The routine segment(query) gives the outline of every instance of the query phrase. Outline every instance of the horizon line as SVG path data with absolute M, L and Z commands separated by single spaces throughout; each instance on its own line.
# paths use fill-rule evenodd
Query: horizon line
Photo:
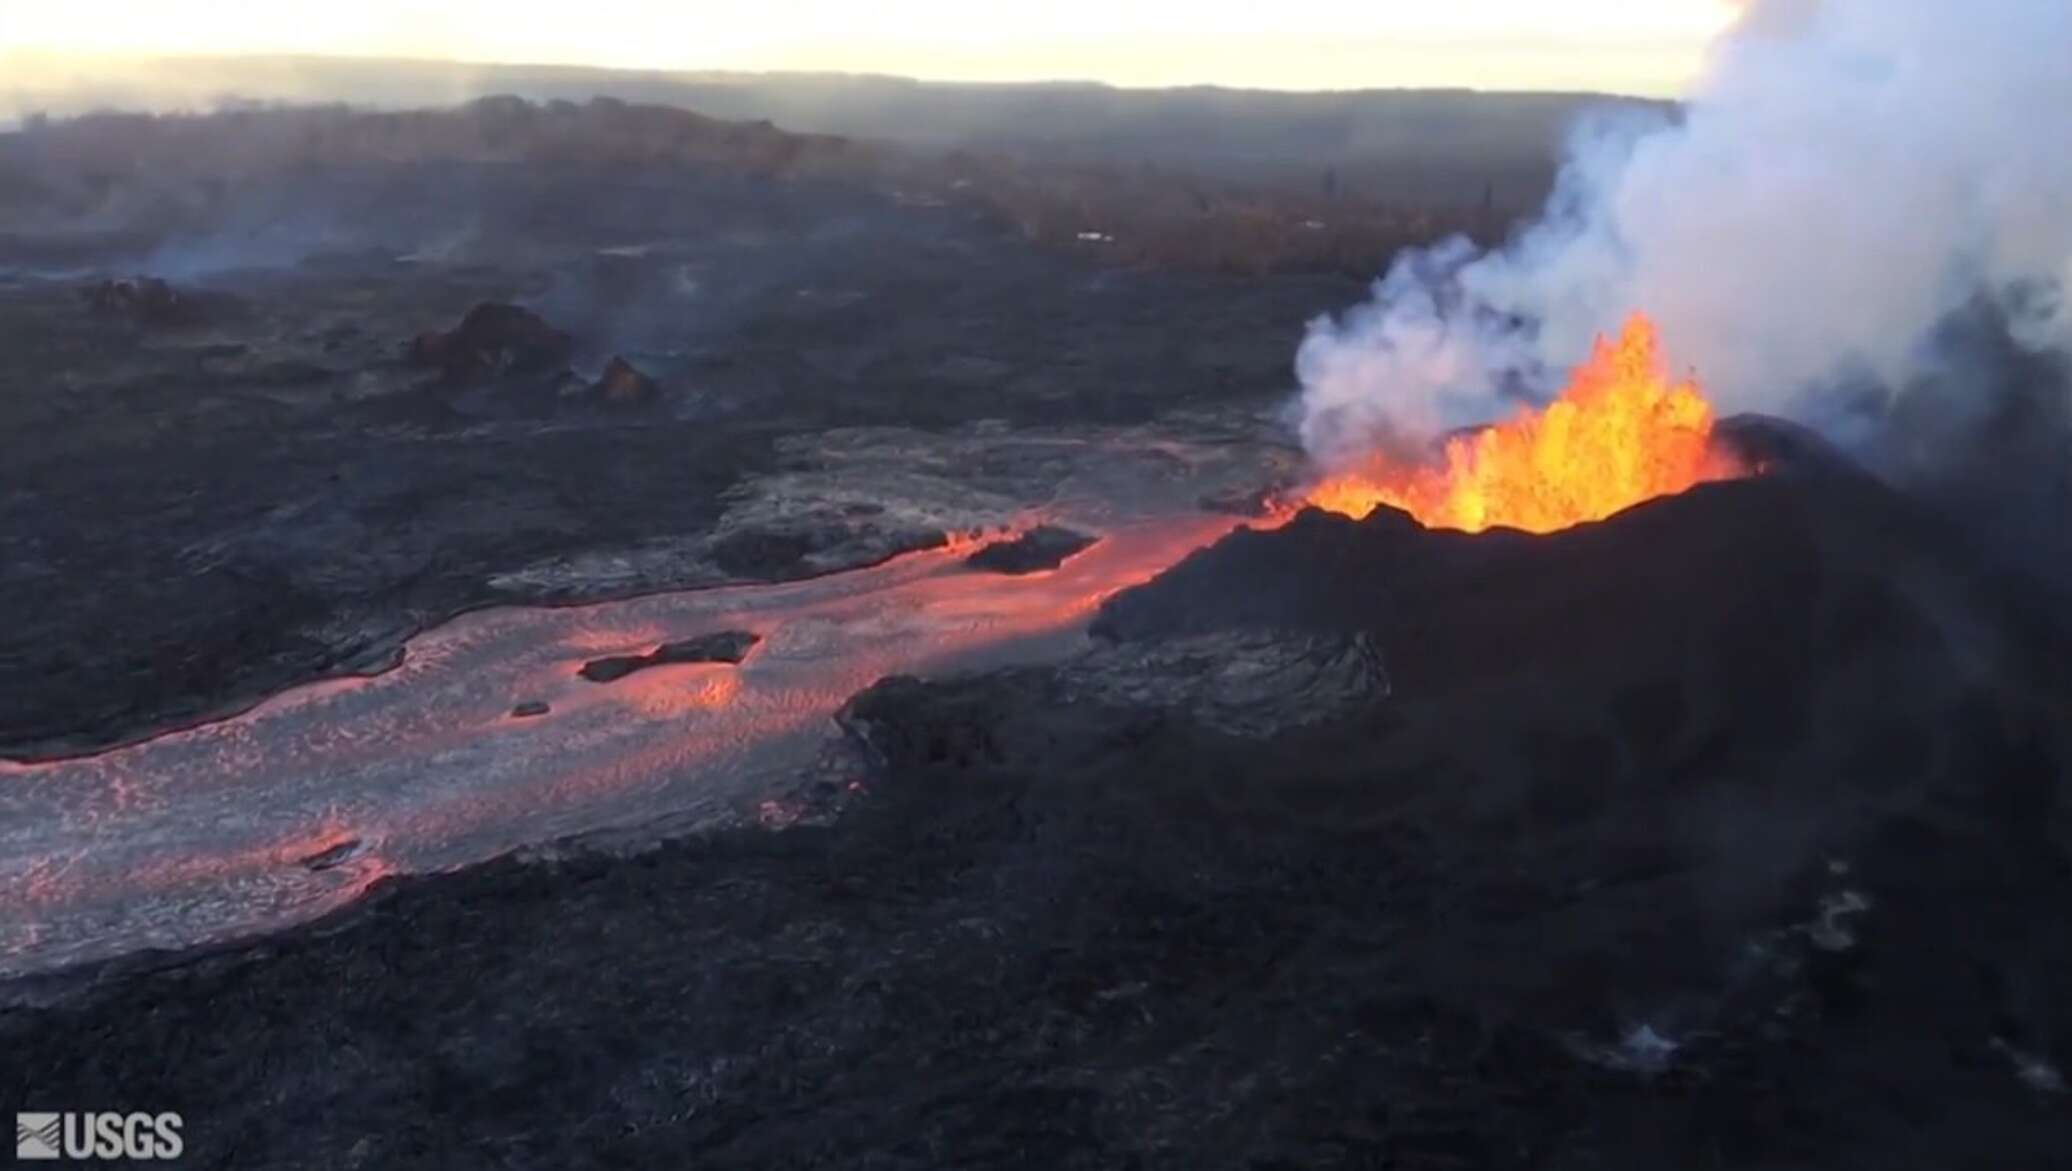
M 1456 94 L 1517 97 L 1586 98 L 1676 104 L 1684 100 L 1681 95 L 1654 91 L 1601 88 L 1510 87 L 1466 84 L 1376 85 L 1352 87 L 1293 88 L 1208 81 L 1142 84 L 1069 76 L 1006 78 L 927 77 L 905 73 L 842 69 L 636 66 L 532 60 L 500 60 L 379 53 L 290 51 L 234 52 L 172 52 L 82 51 L 19 46 L 0 50 L 0 62 L 29 60 L 135 66 L 211 62 L 346 65 L 390 65 L 481 70 L 524 70 L 666 79 L 827 80 L 1003 90 L 1017 88 L 1077 88 L 1129 93 L 1175 93 L 1206 91 L 1294 98 L 1323 98 L 1386 94 Z M 457 105 L 497 94 L 485 93 L 453 101 Z M 99 80 L 90 76 L 65 79 L 72 85 Z M 236 98 L 234 91 L 224 90 L 224 98 Z M 16 99 L 29 95 L 18 89 Z

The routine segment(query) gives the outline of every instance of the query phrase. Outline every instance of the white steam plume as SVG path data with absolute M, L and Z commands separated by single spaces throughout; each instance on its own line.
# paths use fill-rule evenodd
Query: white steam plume
M 1765 410 L 1817 422 L 1819 391 L 1870 377 L 1894 388 L 1927 365 L 1930 333 L 1953 312 L 1984 298 L 2000 307 L 2017 342 L 2033 350 L 2072 348 L 2072 7 L 2059 0 L 1755 0 L 1718 45 L 1682 117 L 1601 121 L 1577 133 L 1543 219 L 1487 255 L 1460 241 L 1401 258 L 1362 307 L 1313 323 L 1297 357 L 1305 443 L 1320 462 L 1334 466 L 1387 442 L 1412 442 L 1505 413 L 1507 391 L 1538 389 L 1586 355 L 1591 339 L 1637 309 L 1656 317 L 1671 360 L 1694 369 L 1725 410 Z

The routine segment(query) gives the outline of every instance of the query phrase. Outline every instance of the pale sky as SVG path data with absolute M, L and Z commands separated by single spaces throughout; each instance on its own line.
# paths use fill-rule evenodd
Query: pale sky
M 0 0 L 0 50 L 103 55 L 281 53 L 382 56 L 657 69 L 816 70 L 886 73 L 936 80 L 1093 80 L 1132 86 L 1207 84 L 1300 90 L 1448 85 L 1493 89 L 1588 89 L 1660 94 L 1680 93 L 1699 69 L 1706 43 L 1733 19 L 1732 0 L 1327 0 L 1282 4 L 1220 0 L 876 0 L 448 0 L 438 3 L 365 0 Z

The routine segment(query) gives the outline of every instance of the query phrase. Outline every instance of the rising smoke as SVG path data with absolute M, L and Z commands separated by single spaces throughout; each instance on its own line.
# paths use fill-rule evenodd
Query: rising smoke
M 1755 0 L 1711 53 L 1705 75 L 1678 116 L 1599 119 L 1575 133 L 1558 187 L 1539 221 L 1487 254 L 1459 240 L 1401 258 L 1363 306 L 1313 324 L 1298 356 L 1304 442 L 1325 467 L 1507 413 L 1511 399 L 1545 393 L 1557 375 L 1583 358 L 1593 337 L 1638 308 L 1656 317 L 1671 359 L 1694 368 L 1723 409 L 1778 412 L 1840 432 L 1839 401 L 1896 395 L 1946 372 L 1948 321 L 1986 311 L 2019 349 L 2040 354 L 2072 348 L 2072 67 L 2072 3 L 2044 0 Z

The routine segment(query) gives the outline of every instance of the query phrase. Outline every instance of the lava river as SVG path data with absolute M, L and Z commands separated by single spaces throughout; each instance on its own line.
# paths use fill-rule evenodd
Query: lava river
M 467 614 L 410 641 L 402 664 L 381 676 L 324 681 L 290 690 L 241 715 L 93 756 L 29 765 L 0 763 L 0 976 L 15 975 L 152 947 L 179 947 L 289 924 L 341 905 L 387 874 L 445 869 L 572 834 L 669 820 L 677 828 L 709 823 L 746 807 L 810 769 L 830 741 L 830 717 L 848 697 L 884 675 L 1050 657 L 1075 646 L 1101 597 L 1144 580 L 1235 526 L 1233 519 L 1200 515 L 1125 525 L 1056 571 L 1010 578 L 972 572 L 954 549 L 906 556 L 874 568 L 794 583 L 672 593 L 583 607 L 492 609 Z M 584 661 L 728 628 L 753 631 L 763 639 L 742 665 L 688 664 L 652 668 L 604 685 L 577 674 Z M 546 716 L 514 718 L 515 703 L 548 702 Z

